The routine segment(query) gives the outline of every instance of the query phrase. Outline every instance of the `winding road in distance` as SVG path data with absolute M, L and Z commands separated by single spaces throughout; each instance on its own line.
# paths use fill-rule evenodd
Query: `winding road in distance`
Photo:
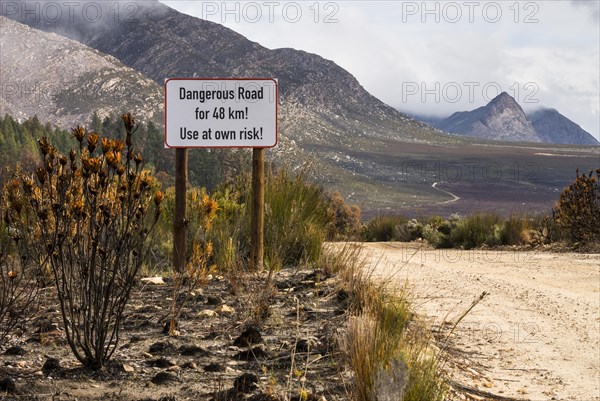
M 440 188 L 437 188 L 438 182 L 434 182 L 432 185 L 432 188 L 445 193 L 451 196 L 454 199 L 451 199 L 447 201 L 440 202 L 439 204 L 447 204 L 456 202 L 456 201 L 460 200 L 460 197 L 448 191 L 444 190 Z

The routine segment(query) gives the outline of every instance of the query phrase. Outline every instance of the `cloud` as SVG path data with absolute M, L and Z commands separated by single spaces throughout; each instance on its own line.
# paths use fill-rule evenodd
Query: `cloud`
M 578 7 L 587 8 L 590 15 L 592 19 L 596 22 L 600 22 L 600 1 L 596 0 L 571 0 L 572 4 Z
M 493 16 L 491 8 L 486 11 L 485 2 L 472 10 L 473 21 L 469 20 L 469 10 L 463 7 L 461 20 L 455 23 L 450 21 L 454 15 L 444 2 L 403 2 L 379 1 L 339 1 L 334 23 L 323 23 L 325 9 L 321 9 L 319 23 L 314 22 L 314 9 L 308 8 L 315 3 L 306 3 L 302 20 L 292 24 L 277 14 L 273 21 L 249 22 L 243 18 L 237 23 L 229 16 L 225 22 L 219 14 L 212 19 L 269 48 L 290 47 L 318 54 L 335 62 L 355 76 L 368 91 L 389 105 L 411 113 L 445 116 L 460 110 L 471 110 L 485 104 L 500 90 L 513 95 L 527 110 L 526 95 L 540 100 L 535 106 L 555 107 L 598 138 L 600 133 L 598 71 L 600 67 L 598 24 L 598 1 L 588 1 L 488 2 L 502 5 L 502 18 L 497 22 L 490 22 Z M 196 16 L 201 10 L 197 3 L 183 1 L 168 4 Z M 438 6 L 438 15 L 422 13 L 413 14 L 403 5 L 408 3 L 431 10 Z M 417 84 L 418 93 L 406 97 L 406 84 Z M 463 92 L 456 100 L 456 87 Z M 425 91 L 439 92 L 430 95 L 422 96 Z M 459 5 L 467 2 L 450 2 Z M 283 5 L 275 11 L 283 11 Z

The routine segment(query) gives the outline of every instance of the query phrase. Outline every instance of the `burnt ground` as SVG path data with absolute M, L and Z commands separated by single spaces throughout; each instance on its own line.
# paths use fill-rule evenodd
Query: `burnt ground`
M 314 271 L 284 271 L 276 275 L 270 288 L 265 285 L 265 279 L 257 277 L 229 279 L 217 276 L 211 277 L 205 285 L 190 293 L 178 320 L 179 336 L 169 336 L 163 333 L 174 294 L 172 283 L 160 284 L 136 283 L 125 317 L 119 345 L 109 366 L 101 372 L 86 371 L 73 357 L 65 339 L 57 304 L 51 288 L 46 289 L 38 314 L 23 327 L 21 335 L 9 338 L 0 351 L 0 400 L 52 400 L 57 401 L 118 400 L 151 401 L 205 400 L 226 401 L 264 401 L 288 399 L 325 400 L 347 400 L 351 374 L 345 369 L 335 345 L 337 332 L 347 319 L 344 297 L 340 295 L 335 278 L 327 279 Z M 245 330 L 247 335 L 241 340 L 237 339 Z

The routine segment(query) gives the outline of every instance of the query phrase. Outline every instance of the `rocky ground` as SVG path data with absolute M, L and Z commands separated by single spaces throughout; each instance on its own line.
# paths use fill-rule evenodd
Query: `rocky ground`
M 228 401 L 266 401 L 283 399 L 325 401 L 348 399 L 347 392 L 351 375 L 344 367 L 335 345 L 337 333 L 347 319 L 343 293 L 339 292 L 335 279 L 323 277 L 316 271 L 284 271 L 274 278 L 272 286 L 265 286 L 265 277 L 237 278 L 211 277 L 201 289 L 191 292 L 178 320 L 178 337 L 168 336 L 164 331 L 169 309 L 175 296 L 172 283 L 153 284 L 151 280 L 137 283 L 124 322 L 121 341 L 111 364 L 102 372 L 85 371 L 71 354 L 62 330 L 60 314 L 51 289 L 47 289 L 41 312 L 24 327 L 22 335 L 9 339 L 0 352 L 0 400 L 51 400 L 55 401 L 118 400 L 150 401 L 201 400 Z

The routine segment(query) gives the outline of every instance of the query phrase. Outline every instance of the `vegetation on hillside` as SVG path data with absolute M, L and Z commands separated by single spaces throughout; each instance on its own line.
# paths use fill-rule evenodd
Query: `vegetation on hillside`
M 58 150 L 64 153 L 69 151 L 72 136 L 70 132 L 41 121 L 35 116 L 23 121 L 18 121 L 11 116 L 7 114 L 0 117 L 0 160 L 10 160 L 12 165 L 19 163 L 22 167 L 30 168 L 36 165 L 38 158 L 37 140 L 42 137 L 46 137 L 51 144 Z M 211 190 L 224 181 L 230 181 L 250 166 L 250 153 L 244 149 L 189 149 L 189 181 L 192 186 L 203 187 Z M 159 181 L 166 187 L 174 185 L 174 161 L 173 152 L 164 148 L 164 128 L 149 121 L 145 123 L 137 123 L 137 150 L 143 154 L 146 168 L 152 170 Z M 91 117 L 89 130 L 105 137 L 114 139 L 121 138 L 126 134 L 119 115 L 100 117 L 95 113 Z
M 362 237 L 367 241 L 406 241 L 425 240 L 436 248 L 454 248 L 470 249 L 483 246 L 524 245 L 530 246 L 560 242 L 578 246 L 600 243 L 600 168 L 581 175 L 577 170 L 576 178 L 560 195 L 551 214 L 523 216 L 514 214 L 505 219 L 494 213 L 474 213 L 464 218 L 455 213 L 447 219 L 439 216 L 434 216 L 427 218 L 409 219 L 400 215 L 381 215 L 367 222 Z

